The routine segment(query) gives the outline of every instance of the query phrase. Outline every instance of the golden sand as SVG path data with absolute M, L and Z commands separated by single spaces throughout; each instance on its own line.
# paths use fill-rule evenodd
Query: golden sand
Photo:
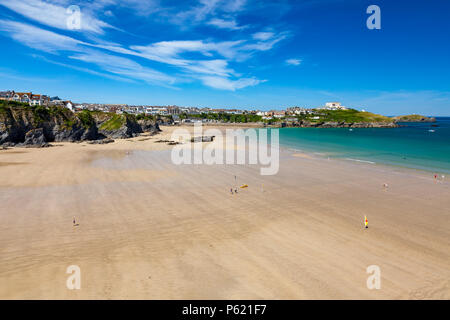
M 0 299 L 387 299 L 450 299 L 450 186 L 448 182 L 436 183 L 430 173 L 297 155 L 282 152 L 279 173 L 273 176 L 261 176 L 256 165 L 173 165 L 170 160 L 170 146 L 155 140 L 170 139 L 171 128 L 165 128 L 161 135 L 121 140 L 105 145 L 59 143 L 55 147 L 40 149 L 13 149 L 0 151 L 0 168 Z M 368 290 L 366 267 L 377 264 L 381 271 L 381 290 Z M 81 290 L 68 290 L 66 268 L 77 264 L 81 269 Z M 232 195 L 229 188 L 244 184 L 250 186 Z M 369 228 L 363 229 L 363 217 L 368 216 Z M 72 226 L 73 216 L 80 225 Z

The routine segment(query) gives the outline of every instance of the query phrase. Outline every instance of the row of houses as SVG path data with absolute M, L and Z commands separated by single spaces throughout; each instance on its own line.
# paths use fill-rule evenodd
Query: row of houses
M 168 106 L 136 106 L 122 105 L 100 104 L 79 104 L 74 106 L 77 109 L 87 109 L 92 111 L 97 110 L 97 111 L 112 112 L 120 114 L 123 113 L 136 114 L 159 115 L 165 116 L 174 115 L 186 114 L 191 115 L 198 115 L 204 113 L 210 113 L 212 112 L 217 113 L 242 114 L 248 112 L 243 110 L 233 109 L 220 109 L 204 108 L 190 107 Z
M 57 105 L 66 107 L 72 111 L 74 111 L 72 102 L 67 100 L 62 100 L 57 97 L 50 98 L 49 96 L 40 94 L 35 94 L 31 92 L 26 92 L 4 91 L 0 91 L 0 100 L 16 101 L 17 102 L 27 103 L 32 106 L 36 106 L 37 105 L 42 106 L 46 106 Z
M 2 91 L 4 92 L 0 92 L 0 100 L 4 100 L 15 101 L 19 102 L 28 103 L 31 105 L 48 105 L 50 102 L 50 97 L 46 95 L 36 94 L 31 93 L 33 92 L 24 92 L 6 91 Z
M 323 110 L 348 110 L 338 102 L 328 102 L 323 106 L 316 108 L 294 107 L 290 107 L 285 110 L 274 110 L 266 111 L 254 110 L 250 111 L 237 109 L 221 109 L 173 106 L 132 106 L 117 104 L 75 104 L 68 100 L 63 100 L 57 97 L 50 98 L 48 95 L 36 94 L 29 92 L 4 91 L 0 93 L 0 100 L 6 100 L 22 102 L 32 105 L 41 105 L 45 106 L 56 105 L 64 106 L 74 112 L 86 109 L 93 111 L 113 112 L 119 114 L 125 113 L 170 116 L 179 115 L 181 114 L 196 115 L 204 113 L 222 113 L 239 115 L 242 114 L 255 114 L 260 116 L 264 119 L 282 118 L 299 115 L 308 114 L 316 114 L 316 109 Z

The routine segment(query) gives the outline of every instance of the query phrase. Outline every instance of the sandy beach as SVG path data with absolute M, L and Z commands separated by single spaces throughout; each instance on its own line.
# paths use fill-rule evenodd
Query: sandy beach
M 0 152 L 0 299 L 430 299 L 450 299 L 450 180 L 435 181 L 432 173 L 342 160 L 330 160 L 313 155 L 283 150 L 280 154 L 280 170 L 276 176 L 260 176 L 259 165 L 173 165 L 170 158 L 172 146 L 155 141 L 169 139 L 172 127 L 162 127 L 162 134 L 119 140 L 102 146 L 83 143 L 53 143 L 54 147 L 38 149 L 12 148 Z M 81 290 L 68 290 L 66 268 L 75 264 L 81 268 Z M 378 265 L 381 271 L 381 289 L 369 290 L 366 285 L 369 265 Z M 244 183 L 250 187 L 230 194 L 230 188 Z M 368 217 L 369 229 L 363 227 L 364 215 Z M 73 216 L 79 225 L 72 225 Z

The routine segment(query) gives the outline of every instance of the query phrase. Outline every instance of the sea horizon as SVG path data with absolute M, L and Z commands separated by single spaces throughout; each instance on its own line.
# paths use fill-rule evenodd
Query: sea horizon
M 437 122 L 402 122 L 398 128 L 280 128 L 280 146 L 303 152 L 308 152 L 328 158 L 387 165 L 413 169 L 423 170 L 431 172 L 450 174 L 450 166 L 450 117 L 435 117 Z

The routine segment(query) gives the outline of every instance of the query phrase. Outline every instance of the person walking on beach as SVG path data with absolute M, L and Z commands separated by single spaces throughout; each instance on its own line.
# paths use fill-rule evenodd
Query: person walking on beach
M 73 219 L 73 225 L 76 226 L 76 220 L 74 216 Z
M 366 230 L 368 227 L 368 220 L 366 215 L 364 221 L 365 226 Z
M 233 189 L 231 187 L 230 190 L 231 194 L 233 194 Z

